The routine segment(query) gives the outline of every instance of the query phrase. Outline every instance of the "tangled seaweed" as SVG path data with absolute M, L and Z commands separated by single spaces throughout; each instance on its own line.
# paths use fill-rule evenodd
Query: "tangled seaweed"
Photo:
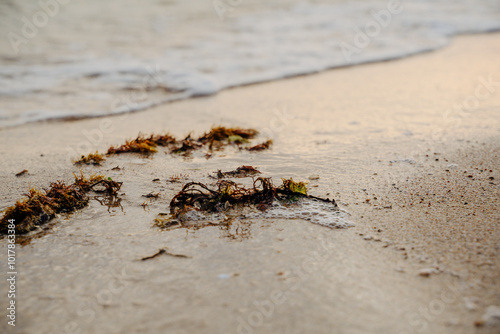
M 121 182 L 113 181 L 109 179 L 105 179 L 103 175 L 92 175 L 88 180 L 82 173 L 79 177 L 75 175 L 75 182 L 70 185 L 65 185 L 64 181 L 59 181 L 51 183 L 49 189 L 44 192 L 34 188 L 31 188 L 24 199 L 17 201 L 15 205 L 6 209 L 4 215 L 0 221 L 0 235 L 7 234 L 7 227 L 10 220 L 14 220 L 17 234 L 24 234 L 45 223 L 54 218 L 57 213 L 70 212 L 85 207 L 88 203 L 89 199 L 87 195 L 88 191 L 101 192 L 111 195 L 115 195 L 121 186 Z
M 242 144 L 247 143 L 257 135 L 258 131 L 253 129 L 229 128 L 221 126 L 213 127 L 210 131 L 195 139 L 189 135 L 183 139 L 179 140 L 169 134 L 161 135 L 150 135 L 148 138 L 140 134 L 136 139 L 128 140 L 122 145 L 117 147 L 112 146 L 107 150 L 107 155 L 126 153 L 136 153 L 149 154 L 157 152 L 156 146 L 168 147 L 171 154 L 181 154 L 186 155 L 194 151 L 207 147 L 209 151 L 219 150 L 229 145 L 237 145 L 238 147 Z M 261 151 L 270 148 L 273 141 L 269 140 L 261 144 L 254 146 L 246 147 L 242 148 L 249 151 Z
M 199 211 L 213 213 L 222 212 L 240 205 L 253 205 L 259 210 L 264 211 L 268 209 L 272 204 L 276 200 L 288 202 L 293 202 L 303 198 L 307 198 L 333 204 L 336 208 L 337 206 L 334 199 L 330 200 L 308 195 L 305 183 L 301 182 L 296 182 L 291 179 L 282 179 L 283 184 L 279 187 L 275 187 L 270 178 L 259 177 L 255 179 L 251 188 L 247 188 L 234 182 L 227 180 L 218 180 L 215 190 L 202 183 L 198 182 L 188 182 L 182 189 L 170 202 L 170 209 L 171 219 L 168 223 L 170 223 L 189 211 Z
M 203 147 L 203 144 L 199 143 L 198 140 L 193 140 L 189 134 L 186 138 L 179 142 L 176 142 L 176 145 L 171 149 L 170 153 L 175 154 L 187 154 L 194 150 L 197 150 Z
M 221 126 L 214 127 L 207 133 L 206 133 L 197 139 L 198 142 L 208 146 L 210 150 L 219 149 L 226 145 L 231 144 L 238 144 L 245 143 L 254 138 L 258 133 L 258 131 L 254 129 L 228 128 Z

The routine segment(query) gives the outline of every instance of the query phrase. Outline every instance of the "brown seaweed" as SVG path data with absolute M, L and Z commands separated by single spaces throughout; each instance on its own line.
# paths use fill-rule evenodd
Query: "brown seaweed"
M 181 258 L 192 258 L 192 257 L 187 255 L 181 254 L 176 254 L 168 252 L 167 250 L 162 248 L 156 253 L 150 256 L 147 256 L 140 259 L 142 261 L 146 261 L 157 257 L 164 254 L 169 256 Z
M 45 223 L 52 219 L 57 213 L 70 212 L 85 207 L 88 203 L 89 199 L 87 195 L 88 191 L 100 191 L 110 195 L 115 195 L 120 188 L 121 183 L 106 179 L 101 175 L 92 175 L 88 180 L 82 173 L 79 177 L 75 175 L 75 183 L 67 185 L 62 181 L 58 181 L 51 183 L 49 189 L 45 191 L 41 191 L 35 188 L 31 188 L 24 199 L 19 200 L 12 206 L 5 210 L 4 215 L 0 221 L 0 235 L 7 233 L 7 228 L 9 220 L 13 220 L 15 225 L 16 234 L 24 234 Z M 98 185 L 103 186 L 102 190 L 97 189 Z
M 74 161 L 74 165 L 80 165 L 84 164 L 89 165 L 100 165 L 101 162 L 105 160 L 104 156 L 96 151 L 95 153 L 91 153 L 86 156 L 82 155 L 80 159 Z
M 207 148 L 209 152 L 215 150 L 220 150 L 229 145 L 235 145 L 239 146 L 242 144 L 247 143 L 257 135 L 258 131 L 254 129 L 231 128 L 220 126 L 212 127 L 210 131 L 197 138 L 193 138 L 189 135 L 183 139 L 179 140 L 169 134 L 159 135 L 152 134 L 148 137 L 141 135 L 134 139 L 128 140 L 123 145 L 117 146 L 112 146 L 107 150 L 107 155 L 126 153 L 134 153 L 151 154 L 157 152 L 157 146 L 168 147 L 169 153 L 174 154 L 188 155 L 193 151 L 199 150 L 203 148 Z M 258 151 L 266 149 L 270 147 L 272 141 L 269 140 L 256 146 L 244 147 L 244 149 L 252 151 Z
M 236 141 L 237 137 L 248 140 L 254 138 L 258 133 L 258 131 L 254 129 L 230 128 L 227 128 L 222 126 L 214 127 L 207 133 L 198 138 L 198 141 L 204 143 L 209 143 L 225 141 L 225 140 L 230 141 L 229 139 L 232 137 L 232 141 Z
M 117 147 L 112 146 L 108 149 L 107 154 L 108 155 L 126 153 L 152 153 L 157 152 L 156 148 L 157 144 L 153 141 L 148 138 L 142 136 L 138 136 L 136 139 L 130 140 L 126 140 L 125 144 Z
M 15 174 L 16 177 L 18 177 L 22 176 L 26 174 L 28 174 L 28 170 L 26 169 L 22 170 L 22 171 Z
M 171 149 L 170 153 L 175 154 L 189 154 L 192 150 L 197 150 L 203 147 L 203 144 L 199 143 L 199 142 L 192 139 L 190 135 L 189 135 L 181 141 L 180 142 L 176 142 L 176 145 Z
M 112 146 L 108 149 L 107 153 L 108 155 L 124 153 L 141 153 L 146 154 L 153 153 L 157 152 L 156 146 L 168 146 L 172 144 L 176 143 L 176 138 L 167 133 L 162 135 L 152 134 L 148 137 L 141 135 L 134 139 L 130 140 L 126 140 L 125 144 L 117 147 Z
M 257 145 L 250 147 L 244 148 L 247 150 L 253 152 L 261 151 L 269 149 L 273 142 L 272 140 L 267 140 L 267 141 Z
M 226 172 L 223 172 L 220 170 L 217 171 L 217 179 L 221 179 L 229 177 L 234 177 L 239 178 L 252 176 L 258 174 L 262 173 L 261 172 L 255 168 L 251 166 L 244 166 L 246 165 L 239 167 L 235 170 Z
M 182 189 L 170 202 L 170 210 L 171 218 L 174 219 L 187 212 L 193 210 L 205 212 L 222 212 L 239 205 L 253 205 L 260 210 L 265 210 L 269 208 L 275 200 L 292 202 L 302 198 L 306 198 L 331 203 L 336 206 L 335 201 L 308 195 L 305 183 L 301 182 L 296 182 L 291 179 L 282 179 L 282 185 L 278 187 L 274 186 L 270 178 L 259 177 L 255 179 L 251 188 L 247 188 L 234 182 L 227 180 L 218 180 L 215 190 L 200 182 L 188 182 Z

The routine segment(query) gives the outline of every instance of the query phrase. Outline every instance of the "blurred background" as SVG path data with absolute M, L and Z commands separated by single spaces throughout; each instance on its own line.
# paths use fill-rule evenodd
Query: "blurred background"
M 496 0 L 442 0 L 402 1 L 375 0 L 365 1 L 283 0 L 275 1 L 237 0 L 201 0 L 197 1 L 163 0 L 136 1 L 128 0 L 99 1 L 95 0 L 28 0 L 24 1 L 2 0 L 0 7 L 0 128 L 53 118 L 72 119 L 136 111 L 178 99 L 214 94 L 225 88 L 317 72 L 336 67 L 397 58 L 440 48 L 448 43 L 454 34 L 494 31 L 500 28 L 500 2 Z

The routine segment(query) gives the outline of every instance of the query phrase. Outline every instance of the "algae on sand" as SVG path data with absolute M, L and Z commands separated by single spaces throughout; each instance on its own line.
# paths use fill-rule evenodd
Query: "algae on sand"
M 217 179 L 221 179 L 229 177 L 234 177 L 239 178 L 246 177 L 262 173 L 257 169 L 251 166 L 246 166 L 244 165 L 239 167 L 235 170 L 226 172 L 223 172 L 220 170 L 217 171 Z
M 217 126 L 197 138 L 192 138 L 190 134 L 183 139 L 179 140 L 169 134 L 159 135 L 152 134 L 148 137 L 141 135 L 134 139 L 128 140 L 122 145 L 116 147 L 112 146 L 107 150 L 107 155 L 126 153 L 134 153 L 151 154 L 157 152 L 157 146 L 167 147 L 170 154 L 180 154 L 187 155 L 194 151 L 206 148 L 210 151 L 216 150 L 220 150 L 229 145 L 235 145 L 241 149 L 252 151 L 262 151 L 270 148 L 272 141 L 268 140 L 264 143 L 253 146 L 241 147 L 242 144 L 248 143 L 257 136 L 258 131 L 254 129 L 232 128 L 221 126 Z
M 88 203 L 89 199 L 87 193 L 91 191 L 102 192 L 115 196 L 122 183 L 107 179 L 101 175 L 92 175 L 88 180 L 82 173 L 79 177 L 75 175 L 75 183 L 67 185 L 62 181 L 58 181 L 51 183 L 48 190 L 43 191 L 33 188 L 30 189 L 25 198 L 18 201 L 12 206 L 6 209 L 4 215 L 0 221 L 0 235 L 7 234 L 9 221 L 14 221 L 16 234 L 25 234 L 54 218 L 57 213 L 70 212 L 85 207 Z M 103 189 L 97 189 L 99 185 Z
M 90 165 L 100 165 L 101 162 L 105 160 L 104 156 L 96 151 L 95 153 L 91 153 L 86 156 L 82 155 L 80 159 L 74 161 L 74 165 L 79 165 L 83 164 Z
M 296 182 L 291 179 L 282 179 L 282 185 L 275 187 L 270 178 L 259 177 L 253 181 L 252 186 L 248 188 L 229 180 L 218 180 L 214 189 L 200 182 L 190 182 L 184 185 L 182 189 L 178 194 L 174 196 L 170 203 L 170 215 L 167 219 L 159 218 L 155 219 L 155 224 L 160 227 L 165 228 L 178 225 L 182 225 L 182 221 L 188 219 L 193 216 L 192 214 L 204 213 L 215 214 L 226 212 L 231 209 L 246 207 L 253 207 L 263 212 L 269 209 L 275 201 L 282 203 L 293 203 L 298 201 L 302 198 L 309 199 L 329 204 L 333 210 L 338 210 L 335 200 L 325 199 L 313 196 L 307 194 L 307 189 L 305 183 L 301 182 Z

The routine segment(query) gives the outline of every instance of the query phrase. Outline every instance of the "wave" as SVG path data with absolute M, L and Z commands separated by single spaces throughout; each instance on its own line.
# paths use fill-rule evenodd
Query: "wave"
M 152 3 L 146 6 L 130 5 L 120 13 L 121 21 L 109 27 L 101 37 L 92 30 L 87 32 L 76 29 L 74 18 L 84 9 L 77 6 L 64 14 L 66 19 L 55 23 L 49 32 L 66 29 L 67 33 L 59 42 L 63 47 L 55 48 L 50 36 L 41 35 L 14 56 L 10 50 L 0 52 L 0 127 L 18 126 L 25 123 L 53 119 L 75 119 L 133 112 L 181 99 L 215 94 L 223 89 L 319 72 L 334 68 L 395 59 L 442 48 L 457 34 L 489 32 L 500 30 L 500 4 L 496 1 L 442 1 L 401 1 L 398 6 L 395 1 L 337 1 L 333 3 L 284 1 L 271 9 L 251 8 L 245 13 L 245 2 L 240 0 L 240 7 L 231 7 L 232 12 L 243 12 L 236 17 L 220 20 L 216 10 L 199 12 L 194 9 L 188 14 L 176 1 L 168 6 Z M 117 18 L 110 13 L 104 13 L 92 24 L 100 28 Z M 99 9 L 100 3 L 96 2 L 90 9 L 86 7 L 87 16 Z M 138 15 L 138 22 L 129 22 L 126 15 Z M 14 25 L 0 27 L 4 32 L 15 31 Z M 196 29 L 192 28 L 193 15 L 199 23 Z M 38 47 L 38 53 L 33 53 L 30 47 Z M 18 21 L 17 31 L 23 27 Z

